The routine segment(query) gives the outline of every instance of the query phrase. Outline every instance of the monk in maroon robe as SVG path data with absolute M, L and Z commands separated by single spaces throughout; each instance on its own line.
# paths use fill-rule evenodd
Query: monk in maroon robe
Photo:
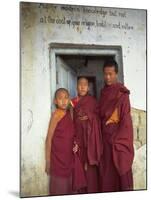
M 67 90 L 63 88 L 61 88 L 56 91 L 55 98 L 55 103 L 57 107 L 57 108 L 52 115 L 51 118 L 50 122 L 47 136 L 46 141 L 46 173 L 51 176 L 50 177 L 50 195 L 52 195 L 73 194 L 72 178 L 74 161 L 73 147 L 74 143 L 74 125 L 72 120 L 71 115 L 67 108 L 69 103 L 69 94 Z
M 97 111 L 97 102 L 95 98 L 89 95 L 88 96 L 89 85 L 88 80 L 85 78 L 80 78 L 77 85 L 78 97 L 74 98 L 72 101 L 74 108 L 74 113 L 73 117 L 75 125 L 76 143 L 78 146 L 78 154 L 84 170 L 84 175 L 86 179 L 86 187 L 84 188 L 79 188 L 78 192 L 81 193 L 88 193 L 99 192 L 99 172 L 99 168 L 100 160 L 102 152 L 101 135 L 101 129 L 98 115 Z
M 101 183 L 100 188 L 102 192 L 122 191 L 133 190 L 133 186 L 132 165 L 134 156 L 133 141 L 133 132 L 132 121 L 130 111 L 129 90 L 122 84 L 117 81 L 118 71 L 118 67 L 117 63 L 113 60 L 108 60 L 104 65 L 103 69 L 104 75 L 105 85 L 101 92 L 99 106 L 100 116 L 101 122 L 101 126 L 103 141 L 103 148 L 102 165 L 100 165 L 100 171 L 101 175 L 100 177 Z

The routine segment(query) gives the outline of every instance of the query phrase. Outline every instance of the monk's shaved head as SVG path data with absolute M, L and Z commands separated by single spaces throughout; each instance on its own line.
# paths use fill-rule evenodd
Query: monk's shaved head
M 70 99 L 68 90 L 64 88 L 60 88 L 56 90 L 55 94 L 54 103 L 58 109 L 65 110 L 68 108 L 69 103 Z
M 59 94 L 59 93 L 63 92 L 67 94 L 69 97 L 69 93 L 67 89 L 63 88 L 60 88 L 56 90 L 55 95 L 55 100 Z
M 87 78 L 85 77 L 79 77 L 77 83 L 77 84 L 81 82 L 82 81 L 86 81 L 89 85 L 89 82 Z

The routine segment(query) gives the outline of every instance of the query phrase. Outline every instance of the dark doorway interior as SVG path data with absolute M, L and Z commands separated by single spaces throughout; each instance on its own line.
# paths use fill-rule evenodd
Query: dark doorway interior
M 115 58 L 115 55 L 95 55 L 57 55 L 57 63 L 56 67 L 58 84 L 57 87 L 66 87 L 69 91 L 72 97 L 76 95 L 76 88 L 77 78 L 81 76 L 83 76 L 87 77 L 90 83 L 90 93 L 96 97 L 97 98 L 99 98 L 100 94 L 100 90 L 104 85 L 103 74 L 103 70 L 102 70 L 105 59 L 106 60 L 110 58 Z

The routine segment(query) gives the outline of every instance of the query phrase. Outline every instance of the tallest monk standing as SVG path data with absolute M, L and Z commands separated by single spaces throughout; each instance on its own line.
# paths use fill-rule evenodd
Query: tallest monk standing
M 104 147 L 103 151 L 102 164 L 100 168 L 101 174 L 100 181 L 101 179 L 101 192 L 109 192 L 120 191 L 133 190 L 132 164 L 134 155 L 133 142 L 133 132 L 132 121 L 130 111 L 130 104 L 129 97 L 130 91 L 121 83 L 117 82 L 118 74 L 118 66 L 115 60 L 109 60 L 104 63 L 103 69 L 105 85 L 101 92 L 99 104 L 100 117 L 101 121 L 101 125 L 103 141 L 103 147 Z

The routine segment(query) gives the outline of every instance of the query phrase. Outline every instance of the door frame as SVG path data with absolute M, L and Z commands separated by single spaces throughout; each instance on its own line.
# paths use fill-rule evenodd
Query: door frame
M 115 59 L 119 65 L 119 75 L 120 79 L 118 79 L 122 82 L 124 82 L 124 75 L 123 64 L 122 47 L 117 45 L 118 46 L 112 45 L 102 45 L 78 44 L 60 43 L 50 43 L 49 46 L 49 60 L 50 78 L 50 86 L 51 106 L 51 110 L 53 107 L 53 103 L 54 94 L 56 90 L 56 56 L 63 55 L 78 55 L 97 56 L 107 55 L 110 56 L 114 56 Z
M 70 75 L 72 74 L 72 76 L 76 77 L 76 72 L 71 68 L 69 67 L 71 66 L 67 66 L 67 65 L 64 61 L 60 56 L 56 56 L 56 64 L 57 64 L 56 67 L 56 76 L 58 80 L 58 85 L 59 83 L 60 76 L 61 77 L 63 76 L 59 74 L 61 73 L 60 70 L 60 66 L 58 66 L 62 63 L 64 65 L 62 67 L 66 70 L 67 74 L 67 89 L 70 89 L 68 88 L 71 82 L 70 83 L 71 79 Z M 61 62 L 60 64 L 57 62 L 58 60 L 58 58 Z M 75 81 L 74 85 L 78 84 L 76 82 Z M 56 83 L 57 89 L 58 87 L 58 86 Z M 69 90 L 68 90 L 69 92 L 71 91 Z M 76 92 L 76 89 L 75 90 Z M 75 98 L 75 95 L 74 96 Z

